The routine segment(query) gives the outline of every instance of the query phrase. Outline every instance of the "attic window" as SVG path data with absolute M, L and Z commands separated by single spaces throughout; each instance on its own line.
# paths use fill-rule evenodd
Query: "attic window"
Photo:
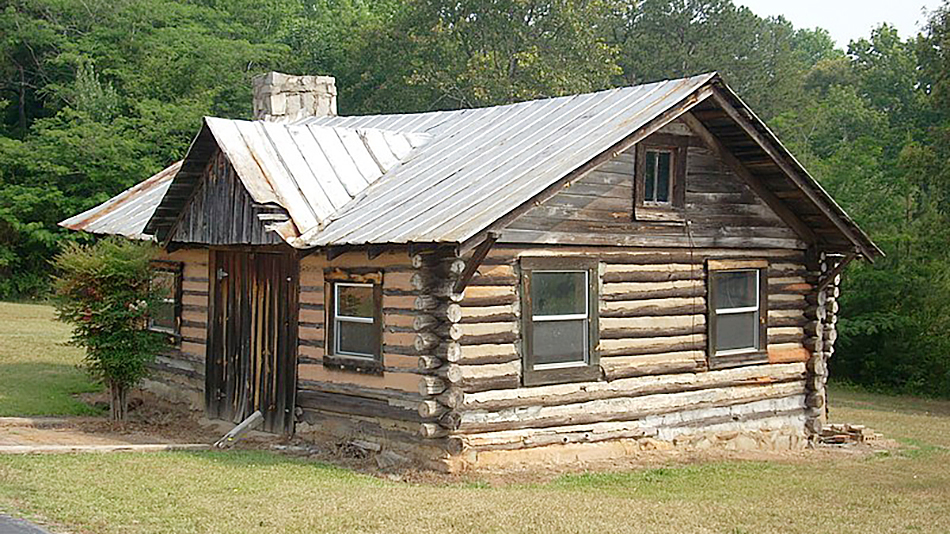
M 688 138 L 684 136 L 656 134 L 637 145 L 636 156 L 634 218 L 638 220 L 669 221 L 683 221 L 682 210 L 685 204 L 686 157 Z
M 671 176 L 672 170 L 673 152 L 669 150 L 662 150 L 646 149 L 645 154 L 644 195 L 644 204 L 657 205 L 670 204 L 670 199 L 672 195 L 671 187 L 672 183 Z

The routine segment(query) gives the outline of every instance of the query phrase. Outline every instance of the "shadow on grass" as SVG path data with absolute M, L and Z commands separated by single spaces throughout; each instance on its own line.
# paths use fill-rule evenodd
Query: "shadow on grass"
M 0 416 L 57 416 L 80 415 L 100 415 L 102 411 L 77 399 L 75 395 L 100 391 L 101 387 L 80 369 L 72 365 L 60 363 L 33 362 L 0 363 L 0 409 Z

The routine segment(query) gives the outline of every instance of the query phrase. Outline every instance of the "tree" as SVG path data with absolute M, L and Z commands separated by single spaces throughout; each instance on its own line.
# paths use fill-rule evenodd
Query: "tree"
M 165 336 L 148 329 L 149 311 L 160 302 L 162 289 L 152 285 L 153 271 L 150 263 L 155 253 L 154 245 L 115 237 L 101 240 L 91 245 L 69 244 L 53 261 L 59 274 L 55 281 L 58 318 L 73 326 L 71 342 L 85 349 L 84 365 L 90 374 L 109 388 L 112 420 L 121 422 L 126 420 L 129 391 L 147 375 L 148 365 L 165 346 Z

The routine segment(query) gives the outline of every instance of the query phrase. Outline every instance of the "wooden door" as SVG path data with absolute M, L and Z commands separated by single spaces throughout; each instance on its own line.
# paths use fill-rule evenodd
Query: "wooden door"
M 290 434 L 293 430 L 297 335 L 297 263 L 290 254 L 225 250 L 215 250 L 213 254 L 211 269 L 213 280 L 212 307 L 206 368 L 206 405 L 209 417 L 239 422 L 258 409 L 264 416 L 263 430 L 270 432 Z

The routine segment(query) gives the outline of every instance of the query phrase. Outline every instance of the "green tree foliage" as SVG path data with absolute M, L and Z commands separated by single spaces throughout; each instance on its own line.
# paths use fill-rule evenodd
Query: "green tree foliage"
M 102 239 L 93 245 L 68 244 L 55 258 L 54 265 L 58 272 L 56 287 L 58 318 L 74 327 L 70 342 L 87 350 L 83 364 L 92 376 L 109 387 L 111 394 L 111 413 L 114 421 L 124 421 L 126 417 L 127 393 L 147 375 L 147 366 L 165 346 L 165 336 L 148 329 L 149 310 L 160 302 L 159 289 L 152 286 L 153 273 L 150 263 L 156 251 L 152 244 L 117 238 Z
M 204 114 L 244 119 L 250 115 L 250 78 L 268 70 L 337 76 L 340 111 L 346 114 L 429 110 L 500 104 L 716 71 L 763 117 L 830 192 L 881 244 L 889 256 L 873 266 L 855 265 L 845 277 L 838 353 L 832 363 L 838 376 L 891 388 L 950 395 L 948 248 L 950 204 L 950 6 L 945 0 L 916 38 L 905 41 L 892 26 L 882 25 L 841 51 L 825 30 L 796 28 L 783 17 L 763 18 L 727 0 L 23 0 L 0 0 L 0 298 L 42 294 L 47 288 L 47 260 L 68 241 L 85 239 L 58 229 L 55 222 L 94 205 L 171 163 L 184 153 Z

